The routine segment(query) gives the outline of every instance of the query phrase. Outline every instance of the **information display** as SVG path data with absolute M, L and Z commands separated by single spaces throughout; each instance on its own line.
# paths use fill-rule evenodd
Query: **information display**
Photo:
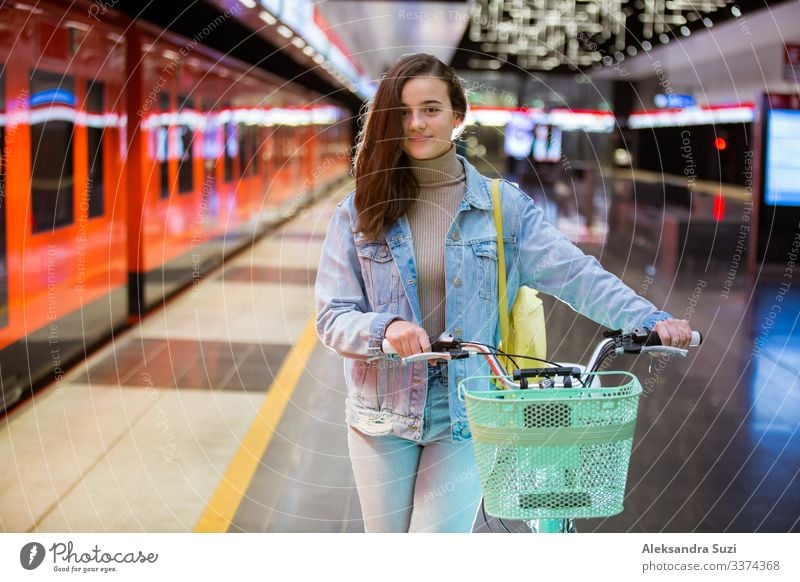
M 534 131 L 533 157 L 536 162 L 557 162 L 561 159 L 562 151 L 561 145 L 562 141 L 560 128 L 552 126 L 538 125 Z
M 766 204 L 778 206 L 800 206 L 800 110 L 778 109 L 768 109 L 766 113 L 766 151 L 764 185 L 764 200 Z

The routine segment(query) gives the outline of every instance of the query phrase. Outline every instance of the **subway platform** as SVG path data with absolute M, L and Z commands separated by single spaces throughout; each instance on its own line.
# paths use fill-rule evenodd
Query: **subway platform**
M 320 250 L 334 205 L 353 187 L 351 181 L 201 279 L 67 373 L 60 382 L 40 391 L 0 421 L 0 460 L 5 468 L 0 489 L 0 530 L 12 532 L 363 532 L 363 524 L 347 452 L 344 412 L 345 389 L 340 358 L 319 343 L 314 330 L 313 287 Z M 657 272 L 642 251 L 616 252 L 602 230 L 581 243 L 635 290 L 705 333 L 705 343 L 686 359 L 654 360 L 644 357 L 616 362 L 636 373 L 644 385 L 624 512 L 610 519 L 578 521 L 580 532 L 800 532 L 800 390 L 798 386 L 800 290 L 779 274 L 745 285 L 741 276 L 730 281 L 730 261 L 691 264 L 674 274 Z M 583 361 L 601 336 L 600 327 L 550 298 L 546 300 L 549 353 L 556 360 Z M 475 532 L 525 531 L 521 523 L 503 523 L 478 515 Z

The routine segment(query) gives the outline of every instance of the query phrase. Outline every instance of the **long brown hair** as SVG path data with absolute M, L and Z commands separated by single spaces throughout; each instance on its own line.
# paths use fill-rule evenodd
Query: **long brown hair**
M 385 227 L 391 225 L 407 212 L 410 205 L 417 197 L 419 187 L 409 168 L 403 148 L 404 140 L 401 93 L 406 82 L 413 77 L 426 76 L 440 78 L 447 86 L 453 112 L 462 119 L 466 116 L 467 102 L 464 90 L 453 69 L 432 55 L 424 54 L 405 55 L 384 74 L 373 100 L 367 109 L 364 126 L 359 136 L 355 158 L 355 172 L 356 182 L 355 205 L 358 216 L 359 228 L 368 239 L 375 240 L 380 238 Z

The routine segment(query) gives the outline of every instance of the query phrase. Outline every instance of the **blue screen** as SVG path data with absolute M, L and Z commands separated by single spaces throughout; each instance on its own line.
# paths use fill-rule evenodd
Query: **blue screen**
M 765 202 L 770 205 L 787 206 L 800 206 L 800 110 L 768 110 L 767 117 L 765 177 Z

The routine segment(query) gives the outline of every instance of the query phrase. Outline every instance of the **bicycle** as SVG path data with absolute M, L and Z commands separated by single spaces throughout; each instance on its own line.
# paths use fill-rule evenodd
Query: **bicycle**
M 661 345 L 658 335 L 645 328 L 624 334 L 619 330 L 607 332 L 595 348 L 586 366 L 563 364 L 542 360 L 548 366 L 517 369 L 509 374 L 497 356 L 506 356 L 516 366 L 514 359 L 524 357 L 503 353 L 490 345 L 457 339 L 445 333 L 432 343 L 430 351 L 399 359 L 402 364 L 428 360 L 450 360 L 483 356 L 491 369 L 491 375 L 466 378 L 458 384 L 458 397 L 465 402 L 486 513 L 501 520 L 512 519 L 524 521 L 534 533 L 575 533 L 574 519 L 612 516 L 622 512 L 639 399 L 643 389 L 635 375 L 625 371 L 599 371 L 605 360 L 614 353 L 657 353 L 686 356 L 688 350 Z M 382 351 L 390 357 L 396 353 L 389 342 L 384 339 Z M 695 331 L 689 346 L 699 346 L 703 336 Z M 468 390 L 467 385 L 474 382 L 485 384 L 483 390 Z M 609 385 L 602 384 L 616 376 L 624 380 Z M 498 389 L 484 388 L 493 383 Z

